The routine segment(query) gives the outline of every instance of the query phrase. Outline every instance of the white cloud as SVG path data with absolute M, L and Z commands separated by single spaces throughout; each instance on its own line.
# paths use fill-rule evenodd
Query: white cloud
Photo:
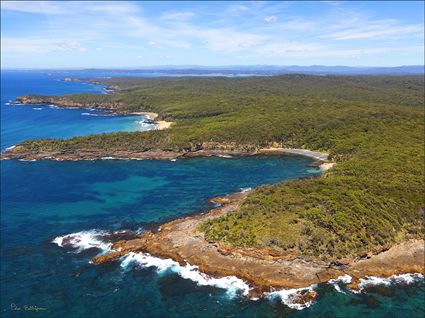
M 263 19 L 268 23 L 273 23 L 277 21 L 279 19 L 275 16 L 274 15 L 266 17 Z
M 29 13 L 50 15 L 48 14 L 59 14 L 67 12 L 62 8 L 49 1 L 1 1 L 1 10 L 10 11 Z
M 192 35 L 203 42 L 209 49 L 216 51 L 228 52 L 232 52 L 251 48 L 256 46 L 260 44 L 264 41 L 270 37 L 267 36 L 245 32 L 241 32 L 235 31 L 231 29 L 209 29 L 197 29 Z
M 138 60 L 144 59 L 142 58 L 144 57 L 140 55 L 136 57 Z
M 354 58 L 367 55 L 372 55 L 390 53 L 414 53 L 423 54 L 424 46 L 396 47 L 383 47 L 367 48 L 369 47 L 354 49 L 341 49 L 335 46 L 327 45 L 323 45 L 316 43 L 307 44 L 303 43 L 288 42 L 286 43 L 274 43 L 268 44 L 256 49 L 253 56 L 260 57 L 280 57 L 284 58 L 293 57 L 310 57 L 314 58 L 323 57 L 337 57 Z
M 241 5 L 231 5 L 228 10 L 228 12 L 233 13 L 239 13 L 249 11 L 249 8 L 247 6 Z
M 140 10 L 138 6 L 131 2 L 120 1 L 120 3 L 105 1 L 86 1 L 82 2 L 52 1 L 1 1 L 1 10 L 39 14 L 47 15 L 68 14 L 68 15 L 85 13 L 92 14 L 120 15 L 127 14 L 134 14 Z
M 48 21 L 43 30 L 28 28 L 28 34 L 21 38 L 2 32 L 2 52 L 15 53 L 84 52 L 87 47 L 93 47 L 95 51 L 100 52 L 104 49 L 126 50 L 133 50 L 132 56 L 137 56 L 140 51 L 144 55 L 148 47 L 155 47 L 159 54 L 165 54 L 172 49 L 191 49 L 197 51 L 227 54 L 230 60 L 235 57 L 235 52 L 240 56 L 251 56 L 261 62 L 262 58 L 285 57 L 342 57 L 349 56 L 354 57 L 389 52 L 418 52 L 413 49 L 402 51 L 398 48 L 401 39 L 406 39 L 406 47 L 414 47 L 423 34 L 423 25 L 411 23 L 409 25 L 393 19 L 374 19 L 363 12 L 344 9 L 340 6 L 323 6 L 328 10 L 309 17 L 291 15 L 285 8 L 292 4 L 282 3 L 256 3 L 250 2 L 230 5 L 221 12 L 205 9 L 199 10 L 201 6 L 183 10 L 165 11 L 154 17 L 145 14 L 142 7 L 132 2 L 109 2 L 105 1 L 69 2 L 1 1 L 2 10 L 41 14 L 50 14 Z M 381 40 L 398 39 L 392 44 L 370 40 Z M 39 31 L 39 37 L 29 37 L 35 33 Z M 361 43 L 364 49 L 358 48 L 357 43 Z M 381 48 L 386 45 L 394 48 Z
M 181 22 L 190 20 L 191 18 L 195 16 L 195 13 L 188 11 L 167 11 L 162 14 L 160 18 L 161 20 L 165 20 L 169 22 Z
M 319 2 L 324 3 L 330 5 L 337 6 L 341 5 L 344 1 L 321 1 Z
M 125 15 L 134 14 L 139 11 L 139 7 L 131 2 L 126 2 L 122 1 L 116 2 L 102 1 L 96 2 L 98 1 L 89 1 L 85 3 L 78 3 L 80 10 L 99 14 L 114 15 Z
M 350 40 L 365 39 L 369 39 L 398 36 L 415 34 L 423 32 L 423 25 L 406 25 L 408 26 L 393 25 L 390 23 L 371 23 L 364 26 L 343 30 L 333 33 L 329 34 L 324 37 L 329 38 L 336 40 Z
M 83 52 L 87 49 L 79 42 L 74 40 L 52 40 L 48 39 L 28 38 L 15 38 L 1 37 L 1 47 L 2 53 L 12 53 L 25 54 L 29 52 L 37 54 L 59 52 Z

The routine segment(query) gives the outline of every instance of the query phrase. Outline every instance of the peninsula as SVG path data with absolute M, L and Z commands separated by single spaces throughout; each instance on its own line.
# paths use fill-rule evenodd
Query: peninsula
M 164 224 L 158 232 L 146 232 L 136 240 L 116 242 L 114 252 L 93 260 L 98 263 L 113 259 L 131 251 L 141 250 L 180 261 L 185 260 L 212 274 L 239 276 L 262 288 L 268 286 L 299 287 L 337 277 L 345 273 L 357 278 L 367 275 L 385 276 L 410 272 L 424 272 L 423 224 L 424 210 L 424 153 L 423 144 L 424 122 L 424 80 L 422 76 L 318 76 L 293 74 L 280 76 L 237 78 L 114 78 L 101 80 L 102 84 L 120 88 L 110 95 L 78 94 L 55 97 L 34 95 L 19 97 L 18 102 L 26 104 L 48 104 L 106 109 L 119 113 L 150 112 L 158 114 L 157 120 L 176 123 L 167 129 L 144 132 L 126 132 L 85 136 L 62 140 L 46 139 L 25 141 L 2 154 L 2 158 L 34 160 L 46 159 L 71 160 L 112 158 L 123 159 L 171 159 L 197 156 L 252 155 L 260 153 L 280 153 L 307 154 L 311 151 L 329 154 L 329 158 L 317 157 L 327 170 L 321 177 L 290 181 L 256 188 L 249 192 L 216 200 L 222 206 L 206 214 L 189 217 Z

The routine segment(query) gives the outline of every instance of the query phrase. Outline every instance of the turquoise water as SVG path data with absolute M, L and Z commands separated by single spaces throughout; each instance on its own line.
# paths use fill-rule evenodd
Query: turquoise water
M 182 278 L 182 274 L 172 268 L 159 272 L 153 267 L 141 266 L 135 263 L 124 266 L 122 261 L 96 266 L 89 264 L 90 258 L 102 252 L 111 232 L 116 238 L 122 230 L 142 231 L 174 218 L 210 209 L 209 198 L 262 184 L 268 184 L 312 175 L 319 172 L 307 166 L 312 160 L 302 157 L 257 156 L 253 157 L 217 158 L 201 158 L 172 161 L 97 161 L 63 162 L 48 161 L 26 162 L 8 159 L 1 162 L 1 316 L 10 317 L 278 317 L 424 317 L 425 283 L 421 280 L 408 284 L 393 284 L 355 294 L 344 289 L 339 293 L 332 284 L 322 284 L 316 288 L 320 298 L 308 308 L 300 310 L 289 308 L 279 298 L 251 300 L 237 291 L 232 294 L 228 289 L 199 285 L 196 281 Z M 52 137 L 66 131 L 85 135 L 87 127 L 82 122 L 81 110 L 50 110 L 59 121 L 63 114 L 62 132 L 51 128 L 51 116 L 40 116 L 34 121 L 34 117 L 48 109 L 34 112 L 31 108 L 2 105 L 2 123 L 8 123 L 6 128 L 2 126 L 2 145 L 11 145 L 38 131 Z M 7 100 L 21 93 L 23 81 L 27 92 L 57 94 L 82 91 L 103 92 L 101 87 L 58 81 L 39 73 L 9 74 Z M 60 247 L 51 241 L 71 233 L 82 239 L 88 232 L 92 248 L 81 248 L 84 242 Z M 37 312 L 16 310 L 26 305 L 42 307 L 47 309 Z M 69 111 L 79 111 L 79 115 L 69 122 Z M 113 117 L 92 116 L 108 122 Z M 22 129 L 22 120 L 27 122 L 26 128 Z M 20 87 L 16 92 L 10 87 Z

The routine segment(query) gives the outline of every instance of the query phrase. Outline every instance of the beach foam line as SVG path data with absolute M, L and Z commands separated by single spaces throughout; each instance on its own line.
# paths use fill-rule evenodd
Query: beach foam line
M 335 290 L 341 293 L 346 293 L 341 289 L 342 285 L 346 285 L 345 286 L 351 283 L 352 279 L 352 278 L 350 275 L 346 274 L 342 276 L 337 277 L 339 278 L 329 280 L 328 283 L 334 286 Z
M 360 278 L 359 289 L 358 291 L 347 288 L 345 289 L 351 292 L 357 294 L 363 292 L 367 292 L 367 288 L 369 287 L 381 285 L 388 287 L 398 285 L 408 285 L 416 282 L 422 279 L 424 279 L 424 275 L 417 273 L 407 274 L 394 275 L 386 278 L 382 277 L 372 276 L 367 276 L 363 278 Z M 352 279 L 351 275 L 345 274 L 345 275 L 337 277 L 339 278 L 329 280 L 328 283 L 334 286 L 335 290 L 341 293 L 346 293 L 341 289 L 351 283 Z
M 273 299 L 280 298 L 281 302 L 290 308 L 298 310 L 302 310 L 309 307 L 314 303 L 314 299 L 308 300 L 309 298 L 307 296 L 307 300 L 304 300 L 306 295 L 313 293 L 317 286 L 316 284 L 310 286 L 305 288 L 293 289 L 286 289 L 278 290 L 266 293 L 265 292 L 265 297 L 269 299 Z
M 138 121 L 136 120 L 135 122 L 140 125 L 140 128 L 144 130 L 154 130 L 156 125 L 154 124 L 147 123 L 143 121 L 144 120 Z
M 240 188 L 240 193 L 245 193 L 250 191 L 253 189 L 250 187 L 246 187 L 248 188 Z
M 130 265 L 135 263 L 142 267 L 156 267 L 158 273 L 164 273 L 168 271 L 174 272 L 184 279 L 188 279 L 191 280 L 200 286 L 211 286 L 223 289 L 226 289 L 226 294 L 232 298 L 239 294 L 246 296 L 248 295 L 250 288 L 246 282 L 234 276 L 227 276 L 219 278 L 215 278 L 199 271 L 198 266 L 188 264 L 182 265 L 171 259 L 163 259 L 152 256 L 147 253 L 137 252 L 139 253 L 130 252 L 130 253 L 122 257 L 121 267 L 127 269 Z
M 424 275 L 417 273 L 407 274 L 394 275 L 387 278 L 378 277 L 374 276 L 366 276 L 365 278 L 361 278 L 359 285 L 360 290 L 366 289 L 367 287 L 381 285 L 387 286 L 396 285 L 408 285 L 416 282 L 420 280 L 424 279 Z
M 105 242 L 100 238 L 109 233 L 104 231 L 98 230 L 89 230 L 87 231 L 82 231 L 65 235 L 63 236 L 59 236 L 52 240 L 52 243 L 54 243 L 61 247 L 71 247 L 76 249 L 75 253 L 79 253 L 83 251 L 91 248 L 95 248 L 99 249 L 103 252 L 110 251 L 112 243 Z

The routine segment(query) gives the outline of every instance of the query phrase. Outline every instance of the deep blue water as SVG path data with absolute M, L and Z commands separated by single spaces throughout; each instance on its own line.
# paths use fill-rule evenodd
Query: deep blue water
M 10 71 L 2 71 L 1 76 L 1 150 L 13 145 L 23 140 L 49 137 L 66 138 L 81 135 L 119 131 L 128 131 L 152 129 L 152 125 L 141 125 L 140 123 L 146 116 L 111 116 L 107 113 L 98 110 L 80 109 L 68 109 L 58 108 L 46 105 L 14 105 L 10 103 L 18 96 L 29 94 L 37 94 L 56 95 L 72 93 L 104 93 L 104 86 L 78 82 L 64 82 L 62 76 L 49 76 L 45 72 L 25 71 L 16 72 Z
M 139 161 L 23 162 L 15 160 L 1 160 L 1 316 L 10 317 L 326 317 L 423 317 L 425 292 L 423 280 L 410 285 L 400 285 L 384 288 L 382 293 L 371 291 L 357 295 L 349 292 L 338 293 L 332 285 L 324 284 L 318 287 L 319 299 L 309 308 L 299 311 L 288 307 L 279 300 L 262 299 L 254 301 L 238 294 L 232 298 L 225 289 L 209 286 L 198 286 L 194 281 L 183 278 L 170 270 L 158 274 L 154 268 L 135 266 L 123 268 L 119 262 L 97 266 L 87 263 L 101 250 L 94 248 L 81 251 L 68 247 L 62 248 L 51 242 L 57 237 L 83 231 L 98 231 L 143 230 L 166 220 L 212 208 L 207 198 L 237 191 L 243 188 L 311 175 L 319 172 L 307 166 L 312 160 L 302 157 L 257 156 L 242 158 L 202 158 L 172 161 Z M 2 105 L 2 146 L 9 146 L 30 137 L 63 137 L 97 132 L 88 128 L 103 130 L 105 126 L 116 130 L 128 128 L 130 118 L 81 116 L 82 110 L 44 108 L 40 111 L 32 110 L 31 106 L 7 106 Z M 38 72 L 10 72 L 2 77 L 2 102 L 26 93 L 60 94 L 85 91 L 102 93 L 102 87 L 75 82 L 63 82 Z M 47 311 L 35 312 L 12 310 L 11 305 L 16 307 L 31 306 L 46 307 Z M 85 117 L 93 117 L 97 121 L 87 123 Z M 55 121 L 60 123 L 57 128 L 53 128 Z

